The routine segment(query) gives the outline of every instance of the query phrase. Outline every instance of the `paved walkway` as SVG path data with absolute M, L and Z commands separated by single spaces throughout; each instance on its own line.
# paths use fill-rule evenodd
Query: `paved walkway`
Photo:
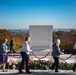
M 31 70 L 32 73 L 30 75 L 76 75 L 76 72 L 74 72 L 71 70 L 66 70 L 68 71 L 64 70 L 59 70 L 61 71 L 57 73 L 53 71 L 49 70 Z M 8 70 L 8 72 L 2 72 L 0 69 L 0 75 L 29 75 L 29 74 L 24 73 L 22 74 L 18 74 L 18 70 Z

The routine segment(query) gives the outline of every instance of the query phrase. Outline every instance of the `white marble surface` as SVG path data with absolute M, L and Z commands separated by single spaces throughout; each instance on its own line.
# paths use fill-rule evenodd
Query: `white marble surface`
M 52 46 L 52 30 L 53 26 L 51 25 L 46 25 L 42 26 L 44 25 L 39 26 L 35 26 L 31 25 L 29 26 L 30 30 L 30 36 L 31 40 L 30 44 L 33 49 L 50 49 Z

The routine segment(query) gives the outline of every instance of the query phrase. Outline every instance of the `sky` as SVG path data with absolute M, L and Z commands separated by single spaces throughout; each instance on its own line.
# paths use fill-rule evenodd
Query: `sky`
M 53 28 L 76 28 L 76 0 L 0 0 L 0 29 L 28 29 L 29 27 L 29 25 L 53 25 Z

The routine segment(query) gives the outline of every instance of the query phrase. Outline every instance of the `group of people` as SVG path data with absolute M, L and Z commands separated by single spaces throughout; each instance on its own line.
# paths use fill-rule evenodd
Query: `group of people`
M 25 40 L 25 41 L 22 46 L 22 51 L 20 53 L 22 57 L 22 61 L 19 67 L 19 73 L 22 73 L 22 68 L 25 63 L 26 65 L 26 73 L 29 74 L 30 74 L 29 67 L 29 52 L 32 51 L 32 50 L 29 45 L 30 39 L 30 37 L 26 37 Z M 1 71 L 6 72 L 8 70 L 5 70 L 5 68 L 8 58 L 8 53 L 9 51 L 7 45 L 7 41 L 9 41 L 5 38 L 3 41 L 3 42 L 0 47 L 0 67 L 3 67 L 3 70 Z M 15 52 L 13 48 L 13 39 L 11 37 L 10 42 L 10 52 L 12 49 L 14 53 Z
M 22 46 L 21 57 L 22 55 L 22 61 L 19 67 L 19 73 L 22 73 L 23 72 L 22 69 L 24 63 L 26 66 L 26 71 L 25 69 L 26 73 L 30 73 L 29 68 L 29 52 L 32 51 L 32 50 L 29 45 L 30 39 L 30 37 L 26 37 L 25 41 Z M 61 42 L 59 38 L 58 40 L 57 38 L 56 43 L 53 44 L 52 49 L 53 49 L 52 54 L 53 58 L 55 62 L 53 64 L 52 63 L 51 70 L 55 69 L 55 72 L 60 72 L 58 70 L 59 62 L 59 58 L 60 54 L 64 54 L 60 51 L 60 47 L 59 46 Z M 75 42 L 73 55 L 75 54 L 76 47 L 76 43 Z M 75 73 L 76 64 L 75 64 L 72 69 Z
M 28 74 L 32 73 L 29 71 L 30 66 L 29 68 L 29 52 L 32 52 L 32 49 L 29 44 L 30 40 L 30 37 L 26 37 L 24 43 L 23 43 L 21 52 L 20 52 L 22 59 L 21 63 L 18 70 L 19 70 L 19 73 L 23 73 L 22 69 L 24 64 L 26 65 L 26 66 L 25 70 L 27 74 Z M 51 69 L 52 70 L 56 69 L 55 70 L 55 72 L 60 72 L 58 70 L 59 62 L 59 58 L 60 54 L 64 54 L 60 51 L 60 47 L 59 46 L 61 41 L 59 40 L 61 39 L 57 39 L 56 43 L 53 44 L 52 49 L 53 49 L 52 54 L 53 58 L 55 62 L 52 64 Z M 7 44 L 7 39 L 5 38 L 1 46 L 0 53 L 0 66 L 3 66 L 3 72 L 6 71 L 5 68 L 5 64 L 7 61 L 8 57 L 7 53 L 8 53 L 6 42 Z M 12 48 L 13 44 L 13 40 L 11 40 L 10 50 L 11 49 L 15 50 L 13 48 L 13 46 Z M 74 51 L 73 56 L 75 54 L 76 46 L 76 42 L 74 46 Z M 76 65 L 76 63 L 72 69 L 75 73 L 75 71 Z M 14 51 L 14 52 L 15 52 L 16 51 Z

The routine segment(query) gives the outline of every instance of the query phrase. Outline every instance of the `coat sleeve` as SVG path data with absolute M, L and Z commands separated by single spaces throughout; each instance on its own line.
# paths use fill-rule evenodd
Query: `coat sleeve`
M 8 46 L 2 45 L 2 47 L 3 53 L 7 53 L 8 52 L 7 47 Z
M 56 48 L 57 46 L 57 51 L 59 55 L 62 54 L 63 54 L 60 50 L 60 49 L 57 45 Z

